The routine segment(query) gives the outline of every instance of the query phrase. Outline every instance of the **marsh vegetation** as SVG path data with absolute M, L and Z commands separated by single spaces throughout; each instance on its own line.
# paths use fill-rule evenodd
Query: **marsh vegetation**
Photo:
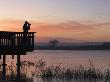
M 33 77 L 36 82 L 83 82 L 81 81 L 86 82 L 110 82 L 110 66 L 105 67 L 105 69 L 103 70 L 100 69 L 95 67 L 95 65 L 94 65 L 92 60 L 90 58 L 88 61 L 89 65 L 87 66 L 80 65 L 76 66 L 69 65 L 67 66 L 63 66 L 62 63 L 60 63 L 56 65 L 47 65 L 46 61 L 41 58 L 42 59 L 37 60 L 34 62 L 25 60 L 21 60 L 21 79 L 25 81 L 28 80 L 28 81 L 32 81 L 33 79 Z M 11 62 L 11 64 L 7 66 L 7 70 L 6 68 L 7 74 L 7 80 L 15 80 L 16 78 L 16 64 L 13 62 Z M 1 70 L 0 75 L 2 78 L 2 72 Z M 2 63 L 2 61 L 0 64 L 1 67 Z

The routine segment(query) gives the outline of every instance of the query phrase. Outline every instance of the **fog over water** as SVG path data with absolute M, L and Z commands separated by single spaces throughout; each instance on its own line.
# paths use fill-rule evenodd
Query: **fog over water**
M 89 59 L 91 59 L 91 60 L 95 66 L 95 67 L 102 68 L 102 69 L 107 67 L 108 65 L 109 67 L 110 61 L 110 51 L 108 50 L 102 50 L 104 51 L 99 50 L 93 51 L 95 50 L 85 51 L 81 51 L 77 50 L 79 51 L 64 50 L 35 50 L 35 51 L 31 53 L 27 53 L 27 55 L 21 56 L 21 60 L 28 60 L 33 61 L 33 62 L 38 60 L 42 58 L 45 62 L 46 60 L 46 65 L 53 65 L 62 64 L 62 66 L 66 66 L 73 65 L 71 66 L 80 65 L 88 66 L 89 64 Z M 15 55 L 15 59 L 11 59 L 11 56 L 7 56 L 7 63 L 11 63 L 9 62 L 12 61 L 16 63 L 16 57 Z
M 61 63 L 61 64 L 66 66 L 71 65 L 81 65 L 88 66 L 89 64 L 89 59 L 91 59 L 91 60 L 96 67 L 104 68 L 108 66 L 109 66 L 110 62 L 110 51 L 108 50 L 103 51 L 99 50 L 93 51 L 92 50 L 88 51 L 74 51 L 64 50 L 66 51 L 62 50 L 36 50 L 32 53 L 28 53 L 27 56 L 23 57 L 25 56 L 22 57 L 24 61 L 26 58 L 26 60 L 30 60 L 33 61 L 37 60 L 41 58 L 43 58 L 44 61 L 46 61 L 47 65 L 55 65 Z

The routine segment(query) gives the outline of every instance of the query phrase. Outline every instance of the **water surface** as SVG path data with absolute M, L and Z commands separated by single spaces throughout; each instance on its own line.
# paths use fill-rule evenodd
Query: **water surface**
M 30 53 L 28 53 L 28 55 L 24 57 L 23 58 L 23 59 L 27 59 L 32 60 L 32 61 L 37 60 L 41 58 L 42 58 L 46 61 L 47 65 L 53 65 L 57 64 L 62 63 L 62 64 L 67 66 L 68 65 L 74 65 L 72 66 L 77 65 L 89 65 L 89 59 L 90 59 L 92 60 L 94 65 L 97 67 L 103 68 L 107 66 L 109 66 L 110 62 L 110 52 L 109 50 L 105 50 L 103 51 L 99 50 L 93 51 L 94 50 L 86 51 L 81 51 L 77 50 L 79 51 L 64 50 L 35 50 L 34 52 Z

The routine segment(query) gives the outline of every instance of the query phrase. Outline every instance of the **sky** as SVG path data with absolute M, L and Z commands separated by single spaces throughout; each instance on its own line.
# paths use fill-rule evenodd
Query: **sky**
M 32 25 L 31 26 L 31 30 L 29 31 L 35 31 L 36 33 L 36 37 L 37 37 L 39 41 L 47 41 L 51 39 L 58 39 L 62 41 L 72 42 L 76 41 L 97 42 L 95 41 L 101 42 L 106 41 L 110 41 L 110 0 L 0 0 L 0 11 L 1 9 L 0 16 L 0 31 L 4 31 L 2 30 L 9 31 L 22 31 L 22 27 L 25 20 L 29 21 Z

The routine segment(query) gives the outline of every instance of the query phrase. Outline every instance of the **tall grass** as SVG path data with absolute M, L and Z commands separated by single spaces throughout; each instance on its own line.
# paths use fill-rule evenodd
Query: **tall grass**
M 2 80 L 2 62 L 0 62 L 0 82 L 18 82 L 17 80 L 16 74 L 17 75 L 17 72 L 16 69 L 17 69 L 16 64 L 13 61 L 9 64 L 6 66 L 6 80 L 4 81 Z M 32 80 L 30 78 L 26 77 L 27 74 L 25 70 L 27 69 L 26 67 L 27 67 L 28 64 L 25 64 L 24 61 L 23 62 L 21 62 L 21 75 L 20 75 L 20 79 L 19 82 L 28 82 L 29 81 L 32 82 Z M 29 80 L 27 81 L 27 80 Z
M 59 64 L 55 66 L 56 65 L 50 66 L 46 66 L 46 62 L 44 60 L 40 59 L 37 63 L 36 61 L 34 65 L 35 67 L 36 68 L 37 68 L 34 73 L 34 76 L 39 77 L 43 79 L 53 78 L 62 79 L 66 79 L 73 80 L 71 79 L 80 80 L 85 80 L 94 81 L 94 82 L 98 80 L 110 81 L 110 67 L 109 67 L 102 71 L 103 70 L 99 69 L 95 68 L 95 67 L 92 61 L 89 59 L 89 66 L 87 67 L 82 66 L 84 65 L 80 65 L 76 67 L 71 66 L 65 67 L 61 64 Z
M 94 65 L 92 61 L 89 58 L 89 65 L 86 67 L 82 65 L 76 66 L 74 66 L 74 67 L 70 65 L 67 67 L 66 67 L 61 64 L 54 65 L 48 66 L 45 61 L 41 58 L 40 60 L 34 62 L 30 61 L 25 61 L 27 60 L 21 61 L 21 77 L 22 79 L 32 79 L 32 77 L 34 77 L 44 79 L 54 78 L 55 79 L 59 79 L 74 80 L 72 79 L 77 80 L 86 80 L 90 82 L 95 82 L 99 80 L 99 81 L 102 80 L 110 82 L 110 66 L 104 70 L 102 71 L 101 69 L 97 69 Z M 15 71 L 16 67 L 15 65 L 12 61 L 11 63 L 8 67 L 7 65 L 7 79 L 15 79 L 16 77 L 16 69 Z M 28 71 L 31 76 L 30 78 L 28 76 Z M 1 76 L 1 72 L 0 74 Z

